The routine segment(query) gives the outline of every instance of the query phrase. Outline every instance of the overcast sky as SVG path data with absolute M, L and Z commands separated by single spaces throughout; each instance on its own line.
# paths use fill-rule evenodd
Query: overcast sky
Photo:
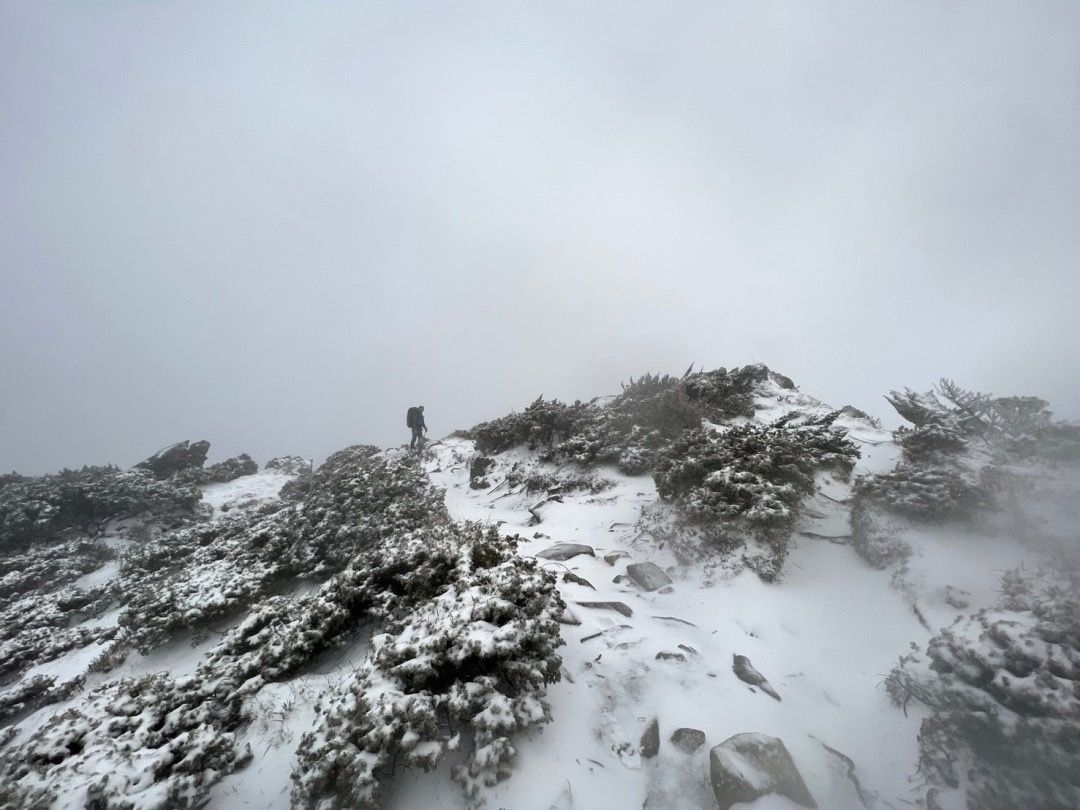
M 539 395 L 589 399 L 642 372 L 766 362 L 818 397 L 888 415 L 882 393 L 906 385 L 923 390 L 943 374 L 983 391 L 1044 395 L 1062 417 L 1080 418 L 1080 7 L 1077 2 L 624 3 L 61 3 L 9 0 L 0 11 L 0 469 L 34 473 L 96 461 L 129 464 L 182 437 L 211 439 L 214 459 L 246 450 L 260 461 L 284 452 L 319 457 L 349 444 L 404 442 L 406 406 L 424 403 L 433 436 L 520 408 Z

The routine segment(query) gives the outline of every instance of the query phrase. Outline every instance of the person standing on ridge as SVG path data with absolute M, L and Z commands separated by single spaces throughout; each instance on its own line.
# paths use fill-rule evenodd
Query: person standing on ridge
M 424 414 L 424 406 L 420 405 L 409 408 L 407 412 L 407 425 L 412 431 L 412 436 L 410 444 L 410 449 L 414 449 L 418 442 L 422 448 L 425 441 L 424 434 L 427 430 Z

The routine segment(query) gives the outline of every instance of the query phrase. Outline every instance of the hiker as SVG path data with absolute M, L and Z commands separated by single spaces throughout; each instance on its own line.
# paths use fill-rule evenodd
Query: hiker
M 410 444 L 410 449 L 412 449 L 419 443 L 422 448 L 425 440 L 423 435 L 427 430 L 424 415 L 424 406 L 420 405 L 409 408 L 407 412 L 407 425 L 412 431 L 412 436 Z

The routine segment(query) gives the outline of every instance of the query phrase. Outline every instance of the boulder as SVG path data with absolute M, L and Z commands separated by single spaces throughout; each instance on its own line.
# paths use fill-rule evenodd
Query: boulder
M 658 719 L 654 718 L 646 729 L 641 738 L 639 747 L 642 758 L 650 758 L 655 757 L 658 753 L 660 744 Z
M 159 451 L 145 460 L 135 465 L 136 469 L 148 470 L 159 480 L 166 479 L 175 473 L 191 467 L 201 468 L 205 462 L 211 444 L 205 440 L 193 442 L 186 440 Z
M 739 803 L 748 803 L 768 794 L 775 793 L 805 807 L 816 808 L 816 804 L 784 743 L 778 738 L 758 733 L 741 733 L 733 736 L 710 750 L 710 774 L 713 791 L 720 810 L 727 810 Z
M 736 676 L 745 683 L 755 686 L 778 701 L 782 700 L 778 693 L 761 673 L 756 670 L 746 656 L 735 654 L 733 662 L 733 670 Z
M 646 591 L 653 591 L 672 584 L 672 580 L 659 566 L 651 562 L 629 564 L 626 569 L 626 573 L 636 585 Z
M 584 554 L 595 556 L 593 548 L 589 545 L 569 543 L 558 543 L 537 553 L 536 557 L 558 561 L 564 561 L 578 555 Z
M 623 551 L 614 551 L 606 554 L 604 557 L 605 562 L 612 566 L 620 559 L 625 558 L 629 558 L 629 554 Z
M 701 730 L 687 727 L 683 727 L 675 730 L 670 738 L 672 743 L 677 748 L 688 754 L 692 753 L 702 746 L 706 740 L 706 734 Z

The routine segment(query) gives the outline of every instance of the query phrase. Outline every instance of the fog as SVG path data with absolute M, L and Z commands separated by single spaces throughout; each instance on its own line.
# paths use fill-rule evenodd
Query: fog
M 0 469 L 29 473 L 106 461 L 127 465 L 180 438 L 208 438 L 216 459 L 245 450 L 261 461 L 284 452 L 317 457 L 349 444 L 405 442 L 404 410 L 423 402 L 433 436 L 502 414 L 538 396 L 589 399 L 642 372 L 765 362 L 820 398 L 888 416 L 883 393 L 906 385 L 923 389 L 945 374 L 969 388 L 1044 396 L 1062 418 L 1080 418 L 1080 271 L 1080 6 L 1075 3 L 559 4 L 7 3 L 0 8 Z

